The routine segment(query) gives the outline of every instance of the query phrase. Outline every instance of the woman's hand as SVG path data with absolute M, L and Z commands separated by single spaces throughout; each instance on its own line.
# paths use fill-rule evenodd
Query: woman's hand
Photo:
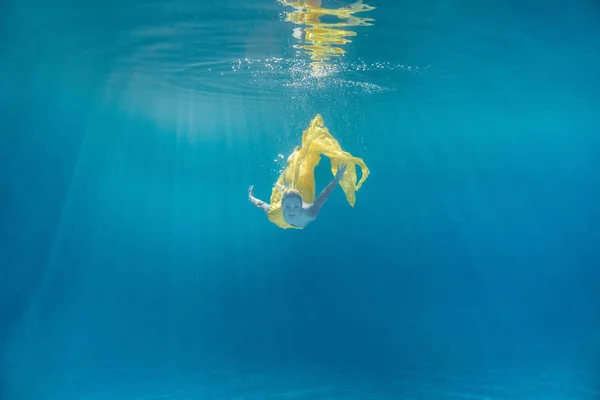
M 344 163 L 339 166 L 337 171 L 335 175 L 335 179 L 337 182 L 341 181 L 342 178 L 346 170 L 346 163 L 345 165 Z

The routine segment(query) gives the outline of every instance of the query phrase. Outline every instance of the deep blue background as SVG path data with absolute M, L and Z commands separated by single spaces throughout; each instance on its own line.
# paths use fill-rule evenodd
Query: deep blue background
M 483 371 L 503 371 L 511 399 L 585 388 L 576 398 L 594 398 L 600 391 L 600 191 L 599 44 L 598 6 L 593 2 L 475 2 L 469 1 L 375 2 L 375 26 L 360 28 L 345 56 L 347 61 L 428 66 L 423 74 L 381 67 L 350 77 L 394 90 L 369 92 L 333 85 L 313 89 L 296 89 L 241 73 L 229 78 L 261 95 L 227 96 L 235 89 L 212 75 L 200 76 L 194 104 L 174 90 L 186 117 L 157 114 L 151 90 L 124 95 L 109 80 L 123 63 L 136 68 L 135 43 L 121 39 L 140 25 L 172 27 L 175 21 L 198 15 L 206 17 L 206 35 L 229 39 L 204 39 L 196 48 L 195 59 L 224 62 L 258 53 L 271 57 L 289 57 L 290 27 L 278 17 L 283 8 L 273 1 L 239 10 L 231 2 L 201 6 L 179 1 L 168 14 L 162 2 L 143 15 L 136 2 L 84 6 L 11 1 L 0 6 L 0 399 L 73 399 L 102 390 L 121 394 L 170 390 L 189 378 L 197 385 L 208 384 L 215 371 L 224 371 L 225 398 L 254 391 L 268 393 L 267 384 L 250 389 L 235 380 L 249 369 L 268 379 L 285 371 L 311 371 L 312 380 L 329 382 L 339 373 L 367 382 L 396 399 L 409 391 L 386 385 L 408 370 L 435 389 L 437 376 L 472 367 L 466 381 L 477 382 Z M 281 164 L 272 161 L 279 154 L 288 155 L 317 112 L 346 150 L 364 159 L 372 172 L 351 209 L 337 189 L 317 221 L 302 231 L 279 230 L 247 202 L 246 189 L 252 183 L 257 196 L 267 200 Z M 561 389 L 515 384 L 558 371 L 576 376 Z M 320 186 L 329 180 L 325 159 L 317 177 Z M 186 52 L 174 50 L 172 64 L 187 63 Z M 191 41 L 185 30 L 168 41 Z M 255 42 L 238 46 L 250 31 Z

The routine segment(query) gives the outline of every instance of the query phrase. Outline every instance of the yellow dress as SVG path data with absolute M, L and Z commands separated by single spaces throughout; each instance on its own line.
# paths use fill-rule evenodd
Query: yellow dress
M 345 193 L 348 203 L 353 207 L 356 200 L 355 193 L 367 178 L 370 172 L 363 160 L 342 150 L 339 144 L 324 125 L 322 117 L 318 113 L 303 133 L 302 138 L 302 146 L 297 146 L 292 154 L 288 157 L 287 166 L 278 179 L 272 190 L 268 215 L 269 220 L 284 229 L 291 228 L 301 229 L 289 224 L 284 220 L 281 208 L 281 200 L 286 191 L 291 188 L 298 190 L 304 202 L 311 203 L 315 200 L 315 185 L 314 168 L 319 164 L 321 155 L 330 157 L 331 171 L 334 176 L 340 164 L 346 164 L 347 168 L 339 184 L 340 184 Z M 362 174 L 361 179 L 357 182 L 356 166 L 360 166 Z

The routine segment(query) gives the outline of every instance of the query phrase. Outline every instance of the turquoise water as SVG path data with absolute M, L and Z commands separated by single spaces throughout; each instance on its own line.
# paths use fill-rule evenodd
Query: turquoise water
M 350 27 L 343 53 L 314 70 L 302 35 L 288 19 L 293 9 L 275 1 L 115 1 L 97 2 L 10 0 L 0 3 L 0 394 L 2 400 L 260 399 L 520 399 L 591 400 L 600 397 L 600 211 L 599 104 L 600 82 L 600 9 L 594 1 L 553 2 L 470 1 L 368 2 L 377 8 L 362 14 L 368 24 Z M 273 184 L 309 122 L 318 112 L 343 148 L 364 159 L 371 171 L 352 209 L 337 188 L 316 220 L 302 231 L 278 229 L 247 201 L 247 187 L 254 184 L 255 196 L 267 201 Z M 316 172 L 318 191 L 331 178 L 324 159 Z M 339 7 L 349 3 L 323 0 L 325 7 Z

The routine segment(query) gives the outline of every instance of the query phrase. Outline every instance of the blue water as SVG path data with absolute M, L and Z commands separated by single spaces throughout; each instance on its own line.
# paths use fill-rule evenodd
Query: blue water
M 371 25 L 348 27 L 355 34 L 321 74 L 312 73 L 311 61 L 286 14 L 293 10 L 273 0 L 243 1 L 110 1 L 100 2 L 5 0 L 0 5 L 0 400 L 267 399 L 525 399 L 584 400 L 600 398 L 600 100 L 600 7 L 593 1 L 372 1 Z M 254 184 L 256 197 L 268 201 L 272 185 L 309 122 L 318 112 L 345 150 L 364 159 L 371 171 L 352 209 L 337 188 L 316 221 L 301 231 L 279 229 L 247 202 L 247 187 Z M 318 190 L 330 179 L 326 158 L 316 171 Z M 324 0 L 323 6 L 336 7 L 349 3 Z

